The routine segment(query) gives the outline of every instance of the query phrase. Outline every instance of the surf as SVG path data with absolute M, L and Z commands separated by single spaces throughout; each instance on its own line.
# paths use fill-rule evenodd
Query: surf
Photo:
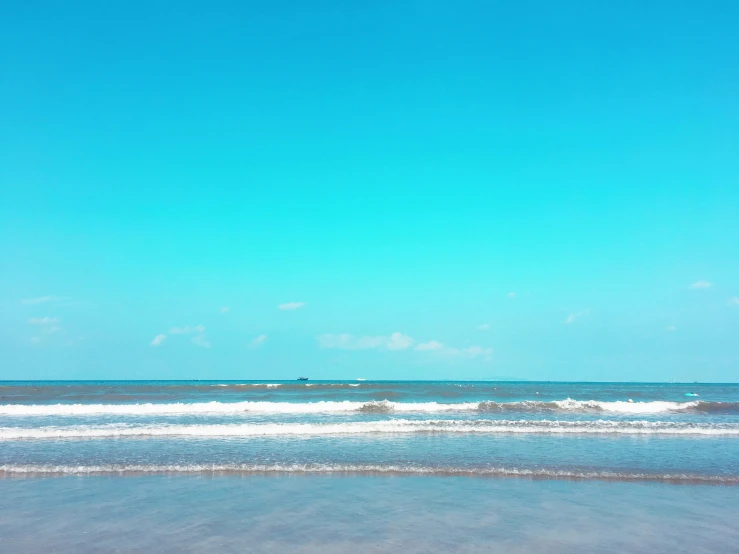
M 0 404 L 0 416 L 79 416 L 102 415 L 165 415 L 262 413 L 267 414 L 305 414 L 366 412 L 387 413 L 418 412 L 422 413 L 459 412 L 581 412 L 585 413 L 602 412 L 629 415 L 687 412 L 700 413 L 739 413 L 739 402 L 718 402 L 696 401 L 685 402 L 651 401 L 644 402 L 579 400 L 567 399 L 557 401 L 534 401 L 500 402 L 491 400 L 457 403 L 422 402 L 394 402 L 387 400 L 357 401 L 275 402 L 264 401 L 171 403 L 102 404 Z
M 87 465 L 13 464 L 0 465 L 0 478 L 27 477 L 38 476 L 47 477 L 73 475 L 79 476 L 94 475 L 107 475 L 130 476 L 153 474 L 176 474 L 231 475 L 349 475 L 436 476 L 511 478 L 555 480 L 638 482 L 660 482 L 678 484 L 739 485 L 739 476 L 723 476 L 684 472 L 664 472 L 587 471 L 551 468 L 526 468 L 499 466 L 470 467 L 455 466 L 385 464 L 343 464 L 321 463 L 297 464 L 235 464 L 121 464 Z
M 394 419 L 381 421 L 361 421 L 337 423 L 274 423 L 210 424 L 164 424 L 142 425 L 119 424 L 69 426 L 63 427 L 55 426 L 31 428 L 0 428 L 0 441 L 31 439 L 95 439 L 137 437 L 261 437 L 384 434 L 538 434 L 561 435 L 651 435 L 655 436 L 696 435 L 739 437 L 739 424 L 700 424 L 683 422 L 598 420 L 594 421 L 540 420 L 421 420 Z

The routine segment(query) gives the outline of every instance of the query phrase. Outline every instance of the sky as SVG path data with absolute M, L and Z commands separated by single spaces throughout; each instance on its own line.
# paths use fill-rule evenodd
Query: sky
M 0 379 L 295 379 L 495 379 L 739 382 L 739 2 L 667 2 L 318 1 L 132 2 L 12 2 L 0 10 Z

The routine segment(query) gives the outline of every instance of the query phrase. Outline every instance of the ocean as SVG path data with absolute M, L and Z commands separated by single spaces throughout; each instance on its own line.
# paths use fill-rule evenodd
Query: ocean
M 113 551 L 324 552 L 365 551 L 554 552 L 739 552 L 739 384 L 337 381 L 262 381 L 0 382 L 0 551 L 103 552 Z

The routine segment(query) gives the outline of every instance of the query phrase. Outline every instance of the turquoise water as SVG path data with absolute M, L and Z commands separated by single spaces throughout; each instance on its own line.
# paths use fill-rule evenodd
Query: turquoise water
M 1 382 L 0 392 L 0 550 L 29 551 L 55 548 L 59 551 L 131 550 L 226 551 L 344 551 L 350 543 L 367 551 L 385 551 L 398 546 L 407 551 L 486 551 L 493 546 L 507 552 L 623 552 L 730 551 L 739 545 L 735 522 L 739 503 L 739 385 L 719 384 L 611 384 L 607 383 L 194 381 L 190 382 Z
M 736 483 L 739 477 L 739 385 L 464 382 L 197 382 L 5 382 L 0 384 L 0 473 L 6 476 L 30 474 L 183 473 L 219 472 L 244 473 L 369 473 L 513 476 L 558 478 Z
M 274 477 L 232 475 L 215 477 L 202 475 L 148 475 L 136 477 L 89 476 L 48 479 L 15 479 L 0 481 L 0 552 L 322 552 L 392 552 L 415 553 L 440 552 L 597 554 L 602 553 L 735 553 L 739 544 L 739 496 L 735 487 L 589 481 L 367 476 L 342 477 L 282 475 Z

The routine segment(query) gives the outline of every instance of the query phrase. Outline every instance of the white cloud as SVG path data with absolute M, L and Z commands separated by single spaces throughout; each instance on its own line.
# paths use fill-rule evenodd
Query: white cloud
M 354 349 L 369 349 L 382 347 L 387 344 L 388 338 L 383 336 L 367 336 L 357 337 L 355 341 L 351 335 L 341 334 L 341 340 L 350 342 L 354 341 Z
M 197 325 L 193 327 L 187 326 L 181 328 L 177 327 L 171 328 L 168 333 L 175 335 L 186 334 L 203 333 L 205 330 L 205 326 L 201 325 Z
M 211 344 L 205 337 L 204 335 L 198 335 L 194 337 L 190 340 L 196 345 L 205 348 L 210 348 Z
M 517 295 L 517 293 L 512 291 L 513 292 L 509 292 L 507 296 L 510 298 L 515 298 Z
M 417 342 L 411 337 L 398 331 L 389 336 L 356 336 L 349 334 L 324 334 L 316 337 L 321 348 L 349 350 L 384 349 L 389 350 L 405 350 L 410 348 Z M 483 357 L 488 361 L 494 349 L 478 346 L 472 346 L 465 348 L 455 348 L 447 346 L 437 340 L 431 340 L 416 345 L 415 350 L 446 357 L 455 357 L 471 359 Z
M 570 314 L 565 320 L 564 323 L 567 324 L 571 324 L 575 322 L 575 321 L 588 314 L 590 309 L 586 309 L 579 312 Z
M 474 359 L 482 357 L 487 361 L 491 360 L 493 349 L 489 347 L 471 346 L 464 348 L 457 348 L 445 345 L 438 341 L 433 340 L 426 343 L 422 343 L 417 346 L 416 350 L 433 352 L 437 356 L 444 358 L 457 358 Z
M 401 350 L 409 348 L 415 341 L 407 335 L 395 331 L 391 336 L 361 336 L 357 337 L 350 334 L 325 334 L 317 336 L 317 339 L 321 348 L 328 348 L 348 350 L 357 350 L 383 348 L 390 350 Z
M 20 303 L 30 305 L 45 303 L 54 300 L 55 297 L 51 296 L 44 296 L 42 297 L 22 299 Z
M 443 345 L 440 341 L 432 340 L 425 343 L 420 343 L 415 349 L 423 351 L 428 351 L 439 350 L 443 348 Z
M 296 310 L 306 305 L 305 304 L 304 302 L 287 302 L 289 303 L 285 303 L 278 305 L 278 309 L 283 311 L 288 310 Z
M 58 302 L 67 302 L 73 299 L 68 297 L 48 295 L 46 296 L 37 297 L 31 298 L 25 298 L 20 300 L 21 304 L 28 305 L 35 305 L 47 303 Z
M 354 340 L 353 336 L 349 334 L 323 334 L 316 337 L 316 338 L 321 348 L 349 349 L 353 349 L 351 346 Z
M 471 358 L 475 358 L 481 356 L 489 356 L 493 353 L 493 349 L 488 347 L 475 346 L 471 346 L 466 348 L 456 350 L 455 354 L 461 356 Z
M 490 324 L 486 323 L 479 325 L 477 328 L 478 331 L 486 331 L 490 329 Z
M 320 348 L 349 349 L 344 346 L 348 346 L 353 338 L 352 335 L 346 334 L 332 334 L 328 333 L 315 336 Z
M 228 313 L 230 311 L 229 307 L 224 306 L 220 308 L 220 312 L 226 314 L 224 313 Z
M 391 336 L 386 347 L 390 350 L 401 350 L 409 348 L 414 342 L 412 338 L 407 335 L 398 332 L 394 332 Z
M 47 317 L 33 318 L 27 320 L 29 324 L 37 326 L 40 335 L 35 336 L 30 339 L 32 343 L 40 344 L 40 343 L 48 341 L 50 335 L 53 335 L 62 332 L 62 328 L 57 325 L 58 319 L 54 317 Z
M 669 332 L 673 332 L 677 331 L 678 328 L 676 326 L 672 325 L 665 327 L 665 330 Z
M 730 305 L 739 305 L 739 296 L 735 296 L 730 299 L 729 302 Z
M 28 320 L 30 324 L 43 326 L 55 324 L 58 320 L 57 318 L 49 317 L 44 317 L 42 318 L 32 318 Z
M 206 329 L 204 325 L 197 325 L 192 327 L 188 326 L 182 327 L 174 327 L 169 330 L 169 335 L 197 335 L 191 338 L 192 344 L 205 348 L 210 348 L 211 344 L 204 335 Z M 164 334 L 159 334 L 151 342 L 152 346 L 159 346 L 168 336 Z
M 706 289 L 711 287 L 712 285 L 713 284 L 707 281 L 698 281 L 693 283 L 692 283 L 689 288 L 692 289 Z
M 261 334 L 251 341 L 250 344 L 251 347 L 257 347 L 263 345 L 264 343 L 268 338 L 269 337 L 265 334 Z

